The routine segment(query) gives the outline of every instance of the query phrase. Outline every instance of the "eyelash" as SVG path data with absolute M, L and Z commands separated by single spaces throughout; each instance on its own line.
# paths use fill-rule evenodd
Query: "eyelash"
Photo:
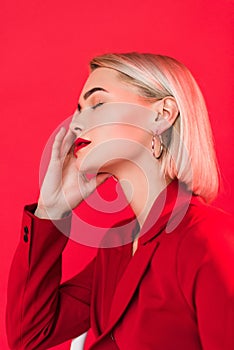
M 94 110 L 104 104 L 100 102 L 90 108 L 94 109 L 92 110 Z

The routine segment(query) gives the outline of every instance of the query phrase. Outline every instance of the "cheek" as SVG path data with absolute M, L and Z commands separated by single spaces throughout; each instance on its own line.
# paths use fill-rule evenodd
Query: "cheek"
M 133 144 L 137 144 L 141 149 L 140 145 L 141 146 L 148 148 L 151 144 L 151 137 L 150 133 L 143 129 L 139 127 L 136 127 L 131 125 L 127 125 L 125 126 L 120 126 L 118 132 L 116 130 L 116 136 L 121 135 L 121 137 L 125 140 L 131 141 L 129 142 Z
M 151 136 L 149 132 L 146 131 L 141 128 L 130 125 L 120 125 L 116 124 L 116 125 L 112 124 L 114 125 L 107 125 L 98 127 L 89 132 L 89 137 L 92 141 L 93 144 L 97 145 L 101 142 L 109 141 L 114 140 L 118 140 L 133 141 L 143 145 L 147 147 L 149 144 L 149 140 L 151 140 Z
M 135 127 L 131 125 L 122 125 L 107 125 L 95 128 L 88 133 L 87 136 L 92 142 L 84 151 L 84 152 L 95 160 L 94 158 L 107 161 L 111 158 L 117 158 L 132 159 L 145 152 L 151 150 L 151 137 L 150 133 L 140 128 Z

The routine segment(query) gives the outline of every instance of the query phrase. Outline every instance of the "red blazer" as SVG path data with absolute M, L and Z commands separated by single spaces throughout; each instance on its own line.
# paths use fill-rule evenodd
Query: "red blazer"
M 9 281 L 7 312 L 7 331 L 10 349 L 46 349 L 57 344 L 76 337 L 92 327 L 97 339 L 89 350 L 104 350 L 108 349 L 135 350 L 234 350 L 234 247 L 233 220 L 228 214 L 205 204 L 197 197 L 192 196 L 181 186 L 178 194 L 178 183 L 174 180 L 155 202 L 142 229 L 136 253 L 132 258 L 132 243 L 129 243 L 129 235 L 136 224 L 133 220 L 131 230 L 120 226 L 104 238 L 104 243 L 108 245 L 110 239 L 116 243 L 114 248 L 100 248 L 97 255 L 83 271 L 65 283 L 60 285 L 61 273 L 61 255 L 68 239 L 48 220 L 36 218 L 32 213 L 36 206 L 26 207 L 23 217 L 22 236 L 13 261 Z M 69 225 L 70 218 L 60 220 L 61 225 Z

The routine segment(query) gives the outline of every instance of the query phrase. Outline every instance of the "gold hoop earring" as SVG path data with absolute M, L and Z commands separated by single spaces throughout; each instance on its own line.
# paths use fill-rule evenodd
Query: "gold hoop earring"
M 153 156 L 157 159 L 158 159 L 162 156 L 163 150 L 163 144 L 162 140 L 161 135 L 154 134 L 152 138 L 152 144 L 151 144 Z M 159 151 L 157 155 L 155 153 L 155 144 L 156 138 L 157 136 L 160 142 L 160 147 Z

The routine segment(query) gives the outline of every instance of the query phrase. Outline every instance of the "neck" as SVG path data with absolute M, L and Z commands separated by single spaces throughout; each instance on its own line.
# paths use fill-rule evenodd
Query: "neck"
M 132 209 L 135 214 L 141 228 L 142 227 L 147 217 L 152 206 L 156 199 L 159 195 L 162 190 L 168 185 L 169 181 L 167 181 L 162 177 L 160 173 L 160 169 L 158 163 L 154 158 L 149 162 L 147 162 L 147 166 L 143 167 L 137 166 L 131 162 L 126 162 L 122 168 L 122 169 L 118 171 L 117 177 L 119 181 L 126 198 Z

